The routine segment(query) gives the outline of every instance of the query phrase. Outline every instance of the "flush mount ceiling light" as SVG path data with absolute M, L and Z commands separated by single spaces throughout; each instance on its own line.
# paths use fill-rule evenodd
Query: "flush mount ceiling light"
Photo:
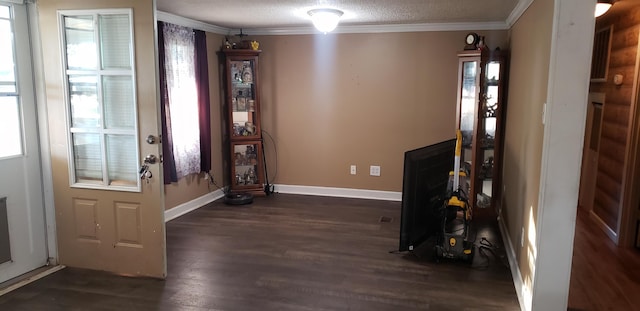
M 598 0 L 596 6 L 595 13 L 595 17 L 598 17 L 604 14 L 610 9 L 613 4 L 614 0 Z
M 311 16 L 312 21 L 315 27 L 320 31 L 324 33 L 330 32 L 336 28 L 340 18 L 343 14 L 341 10 L 326 8 L 322 8 L 320 9 L 315 9 L 308 11 L 308 15 Z

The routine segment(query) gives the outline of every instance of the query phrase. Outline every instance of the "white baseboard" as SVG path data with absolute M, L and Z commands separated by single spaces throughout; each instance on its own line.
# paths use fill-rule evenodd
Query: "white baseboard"
M 499 221 L 499 225 L 500 231 L 508 259 L 514 285 L 521 310 L 526 311 L 527 307 L 525 303 L 523 289 L 525 288 L 523 279 L 519 267 L 515 251 L 506 226 L 502 217 L 500 217 L 498 221 Z
M 324 196 L 336 197 L 355 198 L 394 201 L 402 201 L 402 193 L 400 192 L 361 189 L 345 188 L 311 186 L 289 185 L 279 185 L 275 185 L 275 192 L 281 193 L 294 194 Z
M 185 203 L 179 205 L 164 212 L 165 222 L 168 222 L 191 211 L 195 210 L 224 196 L 223 191 L 219 189 L 214 191 L 197 198 Z
M 381 200 L 394 201 L 401 201 L 403 193 L 399 192 L 372 190 L 344 188 L 310 186 L 288 185 L 274 185 L 275 191 L 279 193 L 323 196 Z M 168 222 L 187 213 L 197 209 L 207 204 L 223 197 L 224 193 L 219 189 L 165 211 L 165 222 Z
M 592 210 L 590 212 L 590 216 L 592 220 L 594 220 L 595 224 L 606 233 L 609 238 L 610 238 L 617 246 L 619 241 L 619 237 L 618 235 L 613 229 L 609 227 L 603 219 Z

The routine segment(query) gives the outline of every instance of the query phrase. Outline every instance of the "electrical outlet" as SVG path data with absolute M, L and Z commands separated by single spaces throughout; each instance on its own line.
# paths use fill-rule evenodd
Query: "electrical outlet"
M 351 165 L 350 168 L 350 174 L 352 175 L 356 175 L 357 170 L 356 169 L 356 165 Z
M 372 166 L 374 165 L 370 166 L 370 176 L 380 176 L 381 172 L 381 167 L 379 166 Z

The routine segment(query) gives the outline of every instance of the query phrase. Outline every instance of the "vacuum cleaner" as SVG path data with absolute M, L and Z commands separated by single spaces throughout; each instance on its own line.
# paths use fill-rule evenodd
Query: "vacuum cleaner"
M 435 249 L 437 258 L 457 259 L 469 262 L 473 261 L 473 242 L 468 240 L 469 236 L 469 228 L 472 217 L 472 211 L 468 203 L 468 193 L 469 185 L 467 177 L 467 172 L 460 167 L 461 158 L 462 138 L 460 130 L 456 131 L 456 144 L 454 160 L 454 169 L 449 174 L 449 184 L 443 205 L 438 214 L 441 218 L 441 232 L 439 233 Z

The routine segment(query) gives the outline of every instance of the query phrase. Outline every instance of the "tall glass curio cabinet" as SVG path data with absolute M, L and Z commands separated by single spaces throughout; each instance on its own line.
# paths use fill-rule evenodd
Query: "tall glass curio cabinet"
M 472 50 L 459 52 L 459 72 L 457 112 L 457 127 L 461 130 L 463 150 L 461 161 L 470 175 L 470 189 L 467 189 L 469 204 L 473 209 L 474 214 L 493 215 L 497 206 L 497 200 L 500 196 L 500 189 L 502 169 L 502 141 L 504 125 L 504 114 L 506 102 L 506 70 L 508 58 L 506 51 L 496 50 Z
M 254 195 L 265 195 L 264 188 L 264 169 L 261 126 L 260 121 L 260 98 L 258 57 L 261 51 L 248 49 L 223 49 L 225 67 L 225 109 L 227 113 L 227 127 L 229 147 L 229 188 L 232 193 L 250 193 Z

